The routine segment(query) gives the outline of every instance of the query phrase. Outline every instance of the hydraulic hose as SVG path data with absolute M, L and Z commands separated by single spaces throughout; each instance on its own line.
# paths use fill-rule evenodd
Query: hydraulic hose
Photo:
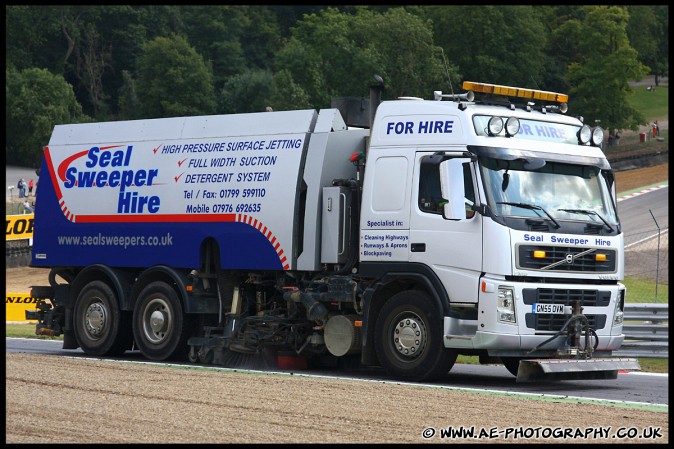
M 587 351 L 589 347 L 593 350 L 589 350 L 590 356 L 593 351 L 598 345 L 598 337 L 595 330 L 589 327 L 589 323 L 585 315 L 573 315 L 568 319 L 559 331 L 552 336 L 529 351 L 528 354 L 530 354 L 541 348 L 543 346 L 556 338 L 563 335 L 563 333 L 572 322 L 577 321 L 582 321 L 581 327 L 581 331 L 585 329 L 585 347 Z M 591 334 L 595 336 L 595 344 L 591 346 L 589 341 Z

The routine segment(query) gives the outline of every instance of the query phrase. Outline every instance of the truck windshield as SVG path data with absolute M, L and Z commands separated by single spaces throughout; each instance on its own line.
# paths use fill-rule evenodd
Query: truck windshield
M 524 160 L 505 160 L 486 157 L 480 157 L 480 163 L 488 204 L 497 216 L 522 217 L 544 217 L 553 221 L 562 220 L 587 221 L 609 227 L 617 224 L 617 218 L 608 185 L 599 168 L 596 167 L 548 161 L 543 167 L 535 170 L 526 170 Z

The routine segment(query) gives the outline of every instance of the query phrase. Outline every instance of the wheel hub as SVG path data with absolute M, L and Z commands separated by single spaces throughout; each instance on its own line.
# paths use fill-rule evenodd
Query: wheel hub
M 394 346 L 399 353 L 407 357 L 414 357 L 419 354 L 425 345 L 427 336 L 425 329 L 420 321 L 414 318 L 408 317 L 399 321 L 394 330 Z
M 85 324 L 87 332 L 92 336 L 97 337 L 102 335 L 106 322 L 106 311 L 104 307 L 99 303 L 92 303 L 87 309 L 85 315 Z
M 150 320 L 150 326 L 153 332 L 160 333 L 165 331 L 167 321 L 165 313 L 159 310 L 155 310 L 151 315 Z

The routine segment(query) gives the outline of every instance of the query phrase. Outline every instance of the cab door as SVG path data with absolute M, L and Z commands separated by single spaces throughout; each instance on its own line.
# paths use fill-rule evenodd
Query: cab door
M 477 189 L 474 164 L 462 153 L 446 153 L 441 159 L 460 158 L 463 171 L 466 215 L 458 219 L 447 219 L 442 216 L 446 201 L 442 196 L 438 158 L 433 152 L 417 152 L 415 160 L 412 188 L 412 199 L 410 219 L 410 261 L 426 264 L 437 274 L 447 291 L 451 302 L 477 303 L 479 280 L 482 267 L 482 217 L 469 208 L 475 201 Z

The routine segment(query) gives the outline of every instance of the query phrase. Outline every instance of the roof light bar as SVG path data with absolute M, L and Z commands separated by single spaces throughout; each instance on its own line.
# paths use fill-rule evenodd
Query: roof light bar
M 481 93 L 522 98 L 529 98 L 537 100 L 557 102 L 560 103 L 568 103 L 568 95 L 559 93 L 537 90 L 489 84 L 464 81 L 463 84 L 463 89 L 469 91 Z

